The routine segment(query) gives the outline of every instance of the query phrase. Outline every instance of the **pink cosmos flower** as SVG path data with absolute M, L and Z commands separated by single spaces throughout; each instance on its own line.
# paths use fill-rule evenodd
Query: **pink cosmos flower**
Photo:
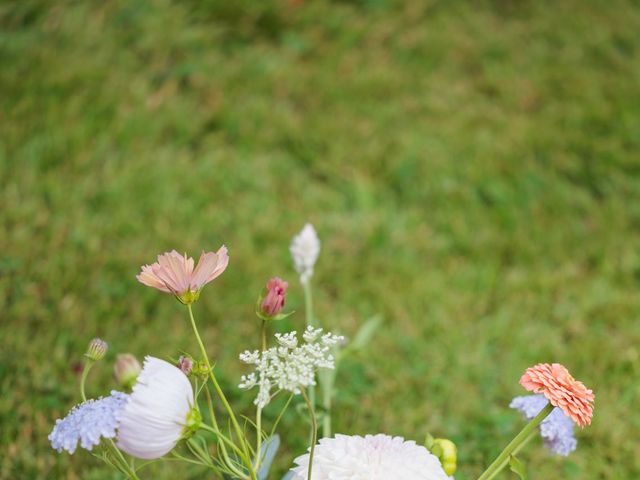
M 595 397 L 592 390 L 586 388 L 584 384 L 574 379 L 563 365 L 556 363 L 551 364 L 541 363 L 527 369 L 520 380 L 520 384 L 527 390 L 537 393 L 542 393 L 552 405 L 558 407 L 577 424 L 582 427 L 591 423 L 593 412 L 593 402 Z
M 274 277 L 269 280 L 266 286 L 267 293 L 261 304 L 261 313 L 266 317 L 275 317 L 285 305 L 285 294 L 288 287 L 288 282 L 284 281 L 278 277 Z
M 193 258 L 180 254 L 174 250 L 158 255 L 156 263 L 142 266 L 140 274 L 136 277 L 141 283 L 167 293 L 171 293 L 184 303 L 191 303 L 196 300 L 202 287 L 223 273 L 227 266 L 229 260 L 226 246 L 222 246 L 217 252 L 203 252 L 195 268 Z

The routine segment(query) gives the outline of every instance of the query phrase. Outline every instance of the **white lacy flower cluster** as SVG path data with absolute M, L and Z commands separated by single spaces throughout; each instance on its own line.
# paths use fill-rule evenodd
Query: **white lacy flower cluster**
M 274 334 L 279 345 L 261 352 L 257 350 L 240 353 L 240 360 L 251 365 L 255 365 L 255 372 L 242 376 L 239 388 L 248 390 L 258 385 L 259 391 L 254 403 L 259 407 L 264 408 L 272 398 L 271 389 L 290 391 L 295 394 L 300 394 L 302 389 L 315 384 L 315 373 L 318 368 L 334 369 L 334 358 L 331 352 L 332 348 L 344 341 L 344 337 L 328 333 L 322 334 L 322 328 L 315 329 L 309 325 L 303 335 L 304 343 L 299 345 L 297 333 Z

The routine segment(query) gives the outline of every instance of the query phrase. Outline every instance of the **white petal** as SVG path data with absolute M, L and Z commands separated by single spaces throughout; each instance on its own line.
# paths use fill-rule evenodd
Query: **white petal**
M 169 452 L 181 438 L 188 414 L 194 403 L 193 389 L 187 377 L 176 367 L 165 361 L 152 357 L 146 357 L 144 366 L 127 404 L 120 416 L 120 424 L 117 437 L 117 447 L 136 458 L 149 459 L 158 458 Z

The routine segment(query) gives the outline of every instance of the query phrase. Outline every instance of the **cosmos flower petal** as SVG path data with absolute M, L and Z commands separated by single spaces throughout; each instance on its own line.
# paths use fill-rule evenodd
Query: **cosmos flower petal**
M 213 280 L 223 273 L 227 266 L 229 261 L 227 247 L 223 246 L 215 253 L 211 252 L 203 252 L 193 273 L 190 283 L 191 290 L 196 291 L 200 289 L 206 284 Z
M 116 445 L 125 452 L 135 457 L 145 459 L 153 459 L 161 457 L 173 449 L 182 436 L 187 417 L 194 404 L 193 389 L 188 379 L 180 369 L 162 360 L 147 356 L 144 365 L 126 407 L 121 412 Z
M 203 252 L 197 265 L 194 269 L 194 260 L 185 254 L 181 254 L 174 250 L 158 255 L 156 263 L 142 266 L 140 273 L 135 277 L 143 284 L 161 291 L 174 294 L 185 303 L 191 303 L 197 298 L 197 294 L 202 287 L 222 274 L 227 267 L 229 259 L 226 246 L 222 246 L 216 253 L 210 252 Z
M 172 293 L 170 289 L 167 287 L 166 283 L 159 278 L 153 271 L 153 265 L 145 265 L 141 267 L 141 272 L 136 277 L 138 281 L 150 287 L 155 288 L 164 292 L 168 293 Z

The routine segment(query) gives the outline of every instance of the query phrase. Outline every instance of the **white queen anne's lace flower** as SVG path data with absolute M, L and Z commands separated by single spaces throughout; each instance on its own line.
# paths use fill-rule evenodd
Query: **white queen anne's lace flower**
M 254 403 L 262 409 L 271 399 L 271 392 L 273 388 L 299 394 L 301 389 L 315 384 L 315 373 L 318 368 L 334 369 L 334 358 L 331 352 L 332 348 L 343 341 L 344 337 L 328 333 L 322 335 L 322 329 L 314 329 L 309 326 L 303 335 L 304 343 L 299 345 L 296 332 L 275 335 L 279 345 L 264 351 L 246 351 L 240 354 L 240 360 L 248 364 L 255 365 L 255 372 L 242 376 L 239 388 L 248 389 L 258 386 L 259 391 Z
M 320 250 L 320 241 L 314 228 L 311 224 L 307 223 L 298 235 L 293 238 L 290 248 L 290 251 L 294 261 L 295 268 L 299 275 L 301 283 L 305 284 L 309 281 L 313 274 L 313 269 L 318 257 Z
M 337 434 L 335 438 L 327 438 L 321 439 L 315 450 L 312 472 L 312 480 L 444 480 L 448 479 L 438 459 L 425 448 L 412 441 L 406 441 L 401 437 L 392 437 L 384 434 L 360 436 L 349 436 Z M 294 473 L 293 480 L 307 480 L 309 453 L 295 459 L 296 466 L 292 469 Z
M 147 355 L 142 370 L 134 387 L 127 404 L 120 414 L 120 424 L 117 437 L 117 446 L 126 453 L 142 459 L 153 459 L 161 457 L 173 449 L 182 436 L 187 419 L 194 405 L 194 396 L 192 387 L 187 377 L 181 370 L 165 361 Z
M 90 451 L 95 446 L 99 444 L 102 438 L 115 438 L 119 414 L 127 402 L 129 395 L 116 391 L 112 391 L 110 396 L 95 400 L 89 400 L 73 408 L 64 419 L 58 419 L 53 430 L 48 438 L 53 448 L 60 452 L 64 449 L 72 455 L 75 451 L 79 442 L 81 447 Z

